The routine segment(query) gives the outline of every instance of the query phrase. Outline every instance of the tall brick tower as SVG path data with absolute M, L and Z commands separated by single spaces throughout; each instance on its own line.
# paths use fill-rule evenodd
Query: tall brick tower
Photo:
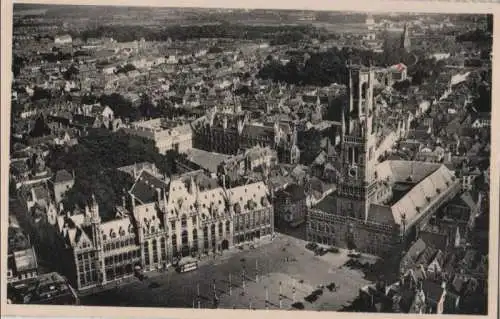
M 341 180 L 338 187 L 337 208 L 337 213 L 361 220 L 367 220 L 370 200 L 376 190 L 375 175 L 375 167 L 376 163 L 375 152 L 376 144 L 374 119 L 373 86 L 375 78 L 371 67 L 348 65 L 348 92 L 349 100 L 342 112 L 342 130 L 340 159 L 341 163 Z

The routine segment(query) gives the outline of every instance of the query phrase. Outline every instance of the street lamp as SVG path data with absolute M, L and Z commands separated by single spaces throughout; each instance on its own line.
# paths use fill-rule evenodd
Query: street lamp
M 269 295 L 268 288 L 269 287 L 265 286 L 265 308 L 268 309 L 269 307 Z
M 258 282 L 259 278 L 258 262 L 258 261 L 257 259 L 255 265 L 256 263 L 256 282 Z

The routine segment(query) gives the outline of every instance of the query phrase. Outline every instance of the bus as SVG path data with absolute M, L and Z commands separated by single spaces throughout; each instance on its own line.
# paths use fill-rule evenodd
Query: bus
M 190 257 L 184 257 L 177 263 L 176 267 L 176 271 L 180 273 L 182 273 L 192 271 L 197 269 L 198 267 L 198 260 L 194 258 Z

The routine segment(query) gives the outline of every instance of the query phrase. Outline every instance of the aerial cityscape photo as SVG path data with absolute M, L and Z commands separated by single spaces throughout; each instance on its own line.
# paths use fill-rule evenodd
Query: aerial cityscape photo
M 488 270 L 493 16 L 476 14 L 386 13 L 272 10 L 14 4 L 13 24 L 7 272 L 7 303 L 31 304 L 208 309 L 297 310 L 431 314 L 488 314 Z

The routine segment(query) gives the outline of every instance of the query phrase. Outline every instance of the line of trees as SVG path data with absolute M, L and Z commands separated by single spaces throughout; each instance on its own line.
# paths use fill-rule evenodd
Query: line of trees
M 126 42 L 143 39 L 150 41 L 167 41 L 168 39 L 184 41 L 184 40 L 204 38 L 217 38 L 240 39 L 252 40 L 263 39 L 275 39 L 276 33 L 282 33 L 286 35 L 294 35 L 301 34 L 306 35 L 313 34 L 315 30 L 312 26 L 306 25 L 247 25 L 224 22 L 219 24 L 180 26 L 181 25 L 170 26 L 160 29 L 155 29 L 142 26 L 101 26 L 94 29 L 86 30 L 79 33 L 74 33 L 73 36 L 82 38 L 85 41 L 90 38 L 111 37 L 120 42 Z
M 343 48 L 333 48 L 325 52 L 307 52 L 310 57 L 305 61 L 298 55 L 291 58 L 289 62 L 284 65 L 278 61 L 272 60 L 265 64 L 258 73 L 258 77 L 265 79 L 271 79 L 277 82 L 281 82 L 299 85 L 314 85 L 325 86 L 334 83 L 345 84 L 347 80 L 347 70 L 346 65 L 350 59 L 354 63 L 359 63 L 365 65 L 371 64 L 375 66 L 386 66 L 415 59 L 414 57 L 403 52 L 392 56 L 389 61 L 386 54 L 371 51 L 345 47 Z

